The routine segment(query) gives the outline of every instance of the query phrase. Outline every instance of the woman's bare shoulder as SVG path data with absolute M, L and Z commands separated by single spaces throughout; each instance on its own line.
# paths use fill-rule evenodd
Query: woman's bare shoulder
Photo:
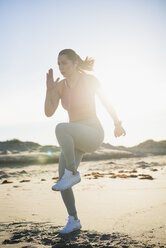
M 96 76 L 95 76 L 91 74 L 86 74 L 85 76 L 88 83 L 90 83 L 90 85 L 94 87 L 94 89 L 98 88 L 100 85 L 100 83 Z
M 86 73 L 85 72 L 84 77 L 88 80 L 92 81 L 96 79 L 97 79 L 94 75 Z

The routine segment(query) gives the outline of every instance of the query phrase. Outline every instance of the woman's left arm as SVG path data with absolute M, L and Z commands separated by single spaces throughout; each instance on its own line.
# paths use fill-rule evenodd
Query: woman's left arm
M 120 137 L 118 136 L 124 135 L 122 136 L 126 135 L 126 133 L 121 124 L 122 123 L 118 118 L 116 112 L 114 108 L 106 96 L 98 80 L 95 80 L 95 91 L 100 100 L 113 120 L 114 124 L 115 127 L 114 132 L 115 137 Z

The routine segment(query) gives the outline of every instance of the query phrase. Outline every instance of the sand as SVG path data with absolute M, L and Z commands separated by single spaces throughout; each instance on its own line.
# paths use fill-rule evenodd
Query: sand
M 166 156 L 150 156 L 148 157 L 105 160 L 105 161 L 82 162 L 79 167 L 82 179 L 81 182 L 73 187 L 79 219 L 81 220 L 82 230 L 66 235 L 59 234 L 58 230 L 66 224 L 68 215 L 59 192 L 52 191 L 51 187 L 57 180 L 52 178 L 58 177 L 57 164 L 21 166 L 9 167 L 2 167 L 0 173 L 0 234 L 0 247 L 67 247 L 155 247 L 166 247 Z M 9 183 L 2 183 L 7 179 Z M 149 179 L 144 175 L 150 175 Z

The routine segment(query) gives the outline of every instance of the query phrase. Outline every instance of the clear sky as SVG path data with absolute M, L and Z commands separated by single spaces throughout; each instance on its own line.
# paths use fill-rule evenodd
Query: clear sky
M 55 135 L 55 126 L 60 122 L 68 121 L 68 114 L 60 105 L 54 115 L 48 118 L 44 113 L 44 105 L 46 90 L 46 73 L 51 66 L 54 70 L 54 80 L 58 77 L 62 78 L 57 65 L 57 56 L 60 50 L 67 48 L 73 48 L 84 60 L 86 56 L 95 57 L 95 66 L 93 74 L 99 79 L 108 98 L 114 107 L 128 135 L 115 138 L 113 134 L 114 127 L 112 119 L 96 97 L 97 114 L 104 128 L 105 134 L 105 141 L 115 145 L 133 146 L 148 139 L 161 140 L 166 139 L 166 27 L 166 1 L 158 0 L 83 0 L 0 0 L 0 102 L 0 141 L 16 138 L 25 141 L 33 141 L 44 145 L 49 144 L 58 145 Z

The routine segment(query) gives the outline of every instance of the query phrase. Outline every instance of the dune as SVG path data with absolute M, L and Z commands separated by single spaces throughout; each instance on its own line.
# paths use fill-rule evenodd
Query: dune
M 23 142 L 17 139 L 13 139 L 8 141 L 0 142 L 0 167 L 4 166 L 18 164 L 22 165 L 25 164 L 29 165 L 30 164 L 40 164 L 57 163 L 59 159 L 61 148 L 56 146 L 41 146 L 40 144 L 32 142 Z M 136 146 L 132 147 L 117 146 L 113 146 L 107 143 L 103 143 L 99 149 L 93 153 L 88 153 L 84 154 L 83 161 L 92 161 L 112 159 L 116 158 L 118 159 L 122 158 L 139 157 L 155 155 L 166 155 L 166 141 L 159 141 L 157 142 L 152 140 L 148 140 Z

